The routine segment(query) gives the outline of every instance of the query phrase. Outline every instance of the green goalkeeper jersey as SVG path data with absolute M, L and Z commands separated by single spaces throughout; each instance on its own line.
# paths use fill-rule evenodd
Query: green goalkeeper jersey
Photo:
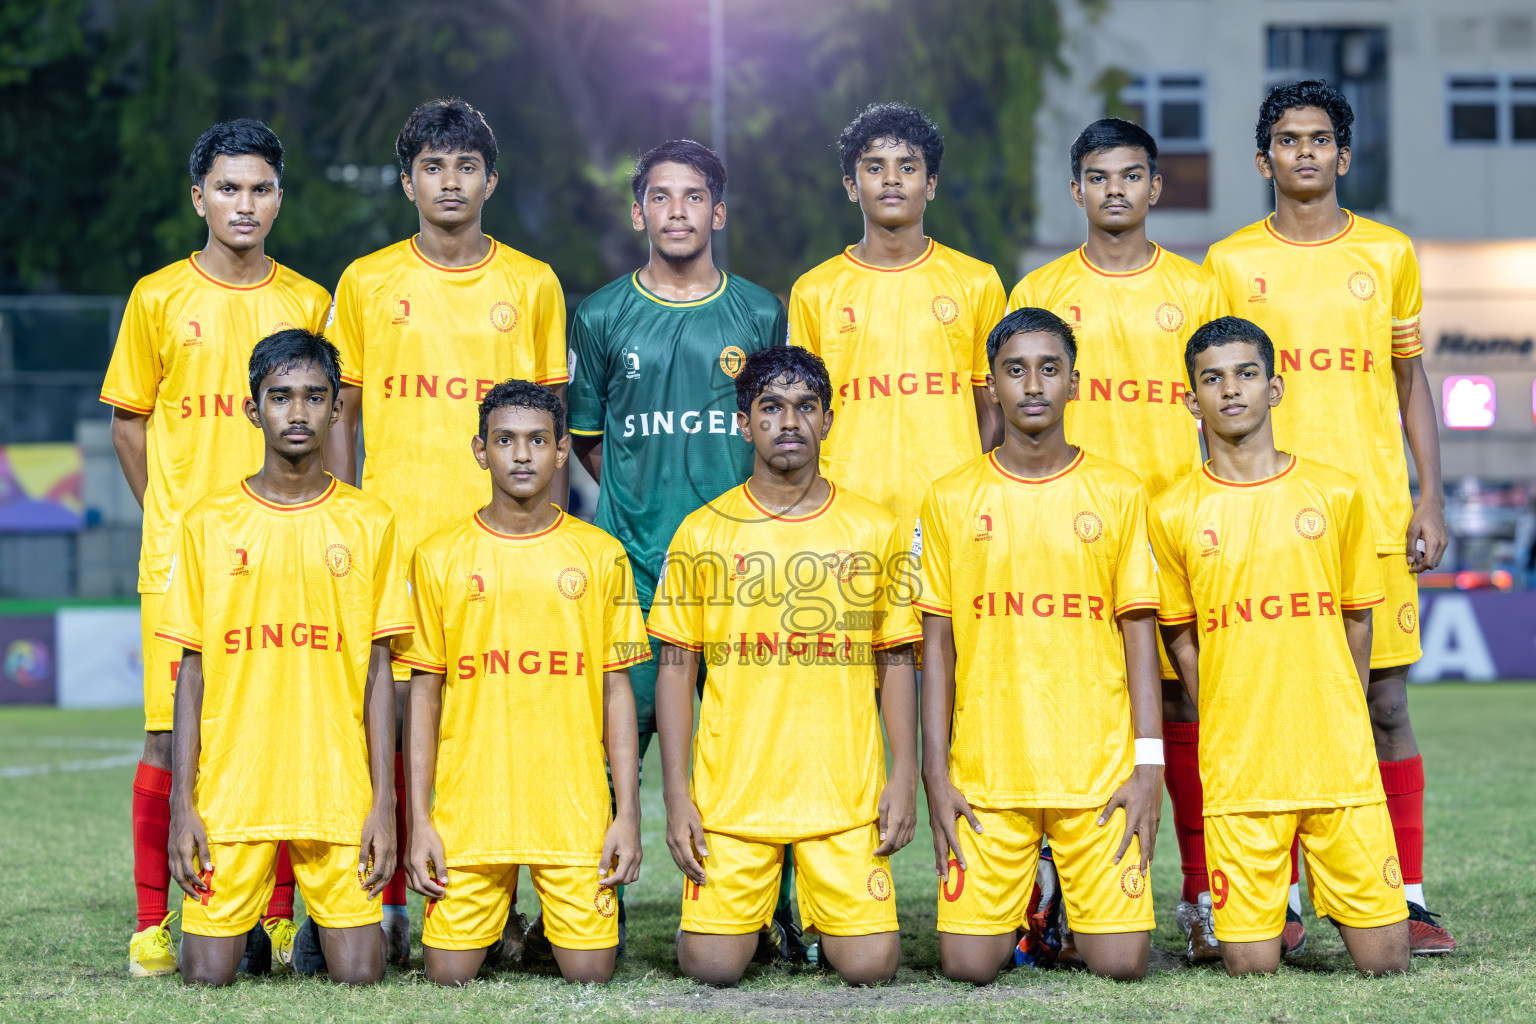
M 720 286 L 704 299 L 670 302 L 645 289 L 635 272 L 600 289 L 580 304 L 570 336 L 568 405 L 569 430 L 577 436 L 602 436 L 602 478 L 595 523 L 621 541 L 631 560 L 639 603 L 649 609 L 668 546 L 684 517 L 750 477 L 754 454 L 737 429 L 734 379 L 749 354 L 787 341 L 787 315 L 775 295 L 741 278 L 722 272 Z

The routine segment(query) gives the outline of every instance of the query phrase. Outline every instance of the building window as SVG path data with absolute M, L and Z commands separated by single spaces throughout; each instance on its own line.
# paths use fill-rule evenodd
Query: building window
M 1498 145 L 1536 142 L 1536 75 L 1465 74 L 1448 76 L 1446 85 L 1448 141 L 1458 145 Z
M 1198 72 L 1148 72 L 1132 76 L 1120 93 L 1120 101 L 1133 119 L 1155 137 L 1159 148 L 1159 171 L 1164 181 L 1159 207 L 1166 209 L 1204 210 L 1210 208 L 1210 161 L 1208 131 L 1208 97 L 1205 75 Z

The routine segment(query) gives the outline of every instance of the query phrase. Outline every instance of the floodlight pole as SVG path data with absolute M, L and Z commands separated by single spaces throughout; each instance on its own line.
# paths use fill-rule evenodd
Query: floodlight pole
M 728 168 L 726 123 L 725 56 L 724 49 L 724 0 L 708 0 L 709 57 L 711 121 L 711 146 Z M 715 234 L 712 249 L 716 265 L 723 270 L 728 269 L 728 252 L 727 229 L 723 228 Z

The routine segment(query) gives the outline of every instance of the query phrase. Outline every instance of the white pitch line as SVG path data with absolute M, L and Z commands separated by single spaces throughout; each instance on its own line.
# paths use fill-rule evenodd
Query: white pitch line
M 10 766 L 0 767 L 0 778 L 16 778 L 36 776 L 57 773 L 78 772 L 108 769 L 134 765 L 139 759 L 139 755 L 134 753 L 94 759 L 65 761 L 48 764 Z

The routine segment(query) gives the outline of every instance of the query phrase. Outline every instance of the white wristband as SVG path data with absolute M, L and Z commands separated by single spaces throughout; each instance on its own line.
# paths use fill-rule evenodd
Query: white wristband
M 1134 742 L 1135 746 L 1135 765 L 1154 765 L 1161 766 L 1165 764 L 1163 739 L 1158 738 L 1136 738 Z

